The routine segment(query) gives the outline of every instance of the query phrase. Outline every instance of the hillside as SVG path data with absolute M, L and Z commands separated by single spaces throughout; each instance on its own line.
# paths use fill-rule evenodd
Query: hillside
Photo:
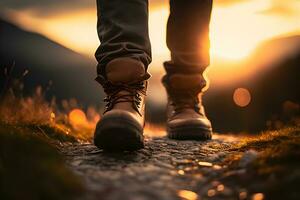
M 10 68 L 15 63 L 12 77 L 16 78 L 20 78 L 25 69 L 30 72 L 23 79 L 25 86 L 25 93 L 29 93 L 34 88 L 38 85 L 42 85 L 44 89 L 47 88 L 50 82 L 51 86 L 47 93 L 48 97 L 54 96 L 59 99 L 64 99 L 75 98 L 85 104 L 94 104 L 101 99 L 101 92 L 100 88 L 94 80 L 96 73 L 96 62 L 88 57 L 79 54 L 41 35 L 26 31 L 10 23 L 0 19 L 0 55 L 1 77 L 1 86 L 3 86 L 3 68 Z

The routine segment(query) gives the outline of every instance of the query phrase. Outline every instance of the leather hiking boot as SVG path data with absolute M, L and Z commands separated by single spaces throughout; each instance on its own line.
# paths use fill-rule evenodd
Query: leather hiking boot
M 170 75 L 165 75 L 162 81 L 166 89 L 168 95 L 167 116 L 167 131 L 168 137 L 172 139 L 185 140 L 206 140 L 211 139 L 212 133 L 212 127 L 210 122 L 207 118 L 205 114 L 204 109 L 201 102 L 201 92 L 204 87 L 206 83 L 202 75 L 200 74 L 174 74 Z
M 144 147 L 143 138 L 145 99 L 147 84 L 146 80 L 150 78 L 150 74 L 147 73 L 143 64 L 139 61 L 129 58 L 119 58 L 113 60 L 106 65 L 106 78 L 99 76 L 95 79 L 102 85 L 107 96 L 103 101 L 107 102 L 106 109 L 102 118 L 97 124 L 94 137 L 94 142 L 96 146 L 105 150 L 112 151 L 137 150 Z

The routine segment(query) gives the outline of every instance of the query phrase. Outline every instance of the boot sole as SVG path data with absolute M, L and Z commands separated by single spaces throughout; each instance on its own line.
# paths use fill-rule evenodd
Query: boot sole
M 114 152 L 117 151 L 134 151 L 143 148 L 144 146 L 143 128 L 133 122 L 126 119 L 121 118 L 105 118 L 100 121 L 97 126 L 94 137 L 94 143 L 97 147 L 106 151 Z
M 191 126 L 184 126 L 180 127 L 174 127 L 172 128 L 168 127 L 167 130 L 167 135 L 170 139 L 183 140 L 199 140 L 203 141 L 206 140 L 210 140 L 212 137 L 212 130 L 208 128 Z

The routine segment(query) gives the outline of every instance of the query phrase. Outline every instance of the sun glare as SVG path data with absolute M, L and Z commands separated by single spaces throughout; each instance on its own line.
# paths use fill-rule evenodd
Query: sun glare
M 213 10 L 210 31 L 211 29 L 211 49 L 212 61 L 217 57 L 234 61 L 241 60 L 250 55 L 253 50 L 263 41 L 279 35 L 300 31 L 300 21 L 297 16 L 289 18 L 283 15 L 267 15 L 262 12 L 270 8 L 270 0 L 265 1 L 255 0 L 251 1 L 243 1 L 231 5 L 225 6 L 215 3 Z M 42 18 L 34 15 L 32 11 L 12 12 L 11 18 L 15 20 L 18 24 L 27 29 L 41 33 L 50 38 L 74 50 L 92 57 L 99 43 L 96 31 L 96 8 L 91 8 L 73 13 L 69 13 L 50 16 Z M 153 54 L 153 60 L 155 64 L 161 63 L 169 57 L 169 53 L 165 43 L 166 26 L 169 10 L 165 3 L 160 6 L 155 6 L 150 8 L 149 20 L 150 36 L 152 44 Z
M 213 11 L 211 25 L 211 53 L 213 56 L 217 56 L 233 60 L 240 60 L 250 55 L 252 51 L 256 48 L 258 44 L 265 40 L 269 39 L 275 36 L 283 34 L 300 28 L 300 24 L 296 25 L 298 21 L 289 19 L 289 20 L 283 18 L 279 16 L 273 16 L 263 15 L 261 12 L 269 7 L 269 1 L 249 1 L 249 2 L 237 4 L 230 7 L 215 7 Z
M 34 31 L 38 32 L 55 41 L 63 45 L 76 51 L 89 56 L 92 57 L 95 51 L 99 44 L 96 29 L 96 24 L 97 18 L 95 9 L 88 9 L 75 13 L 71 13 L 63 15 L 56 15 L 45 18 L 40 18 L 35 16 L 31 10 L 29 10 L 22 12 L 13 12 L 9 14 L 13 16 L 12 17 L 17 24 L 23 28 L 30 31 Z

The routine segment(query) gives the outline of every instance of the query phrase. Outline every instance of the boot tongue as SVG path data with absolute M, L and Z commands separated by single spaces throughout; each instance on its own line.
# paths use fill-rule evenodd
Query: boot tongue
M 130 58 L 118 58 L 113 60 L 106 65 L 106 76 L 108 80 L 112 83 L 116 84 L 118 83 L 129 84 L 137 81 L 142 79 L 143 76 L 145 76 L 145 68 L 143 63 L 137 60 Z
M 176 89 L 179 90 L 200 89 L 201 89 L 205 87 L 206 83 L 205 79 L 203 78 L 202 74 L 174 74 L 169 77 L 169 83 L 171 87 Z

